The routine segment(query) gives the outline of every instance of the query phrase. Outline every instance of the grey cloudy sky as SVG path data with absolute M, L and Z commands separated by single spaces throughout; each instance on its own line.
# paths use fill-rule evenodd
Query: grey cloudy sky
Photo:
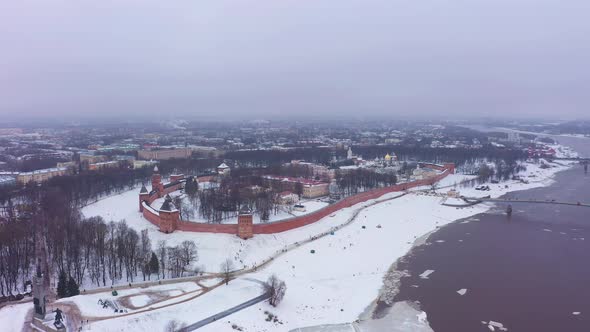
M 11 1 L 0 2 L 0 113 L 5 117 L 80 117 L 88 114 L 116 117 L 145 113 L 183 116 L 200 115 L 231 117 L 336 114 L 376 115 L 473 114 L 490 116 L 549 115 L 564 118 L 588 117 L 590 77 L 590 0 L 314 0 L 181 0 L 169 1 L 121 0 Z

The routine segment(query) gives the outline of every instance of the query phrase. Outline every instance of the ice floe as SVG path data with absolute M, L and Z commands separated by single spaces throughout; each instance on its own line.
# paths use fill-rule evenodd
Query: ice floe
M 508 330 L 503 324 L 499 322 L 493 321 L 485 322 L 487 321 L 482 321 L 482 324 L 487 325 L 488 329 L 491 331 L 508 331 Z
M 430 275 L 434 272 L 436 271 L 434 270 L 427 270 L 425 271 L 421 274 L 419 276 L 420 278 L 425 279 L 429 279 L 429 275 Z

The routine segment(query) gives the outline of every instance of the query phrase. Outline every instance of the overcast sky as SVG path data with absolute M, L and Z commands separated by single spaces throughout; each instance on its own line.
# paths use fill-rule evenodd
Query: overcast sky
M 567 118 L 590 118 L 590 0 L 270 0 L 175 0 L 171 1 L 121 0 L 78 0 L 56 1 L 7 0 L 0 2 L 0 114 L 5 119 L 35 117 L 81 117 L 92 114 L 107 117 L 121 117 L 144 113 L 154 116 L 269 117 L 281 115 L 387 115 L 472 114 L 494 116 L 534 115 Z

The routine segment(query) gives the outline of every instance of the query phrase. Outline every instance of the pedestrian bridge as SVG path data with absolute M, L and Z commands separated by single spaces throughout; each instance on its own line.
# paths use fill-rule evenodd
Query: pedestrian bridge
M 471 206 L 485 202 L 504 203 L 510 203 L 508 204 L 517 203 L 547 204 L 564 205 L 586 207 L 590 207 L 590 203 L 576 202 L 569 202 L 553 200 L 546 200 L 524 199 L 495 198 L 483 197 L 479 198 L 475 197 L 460 197 L 466 204 L 457 204 L 443 203 L 442 205 L 446 206 L 455 207 L 467 207 Z

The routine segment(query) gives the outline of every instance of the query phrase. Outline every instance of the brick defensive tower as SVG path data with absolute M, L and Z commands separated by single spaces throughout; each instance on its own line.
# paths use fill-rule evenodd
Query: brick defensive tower
M 154 172 L 151 178 L 152 184 L 152 190 L 157 192 L 158 193 L 158 197 L 162 197 L 164 192 L 164 188 L 163 184 L 161 180 L 161 176 L 158 169 L 157 164 L 154 168 Z
M 238 216 L 238 231 L 237 236 L 243 239 L 248 239 L 253 237 L 253 217 L 252 212 L 248 207 L 243 206 L 240 210 Z
M 142 185 L 142 187 L 139 194 L 139 211 L 142 212 L 143 212 L 143 208 L 142 203 L 149 200 L 149 193 L 145 185 Z
M 166 233 L 171 233 L 176 230 L 178 226 L 178 222 L 180 219 L 180 213 L 178 209 L 174 205 L 170 196 L 168 194 L 162 206 L 159 210 L 160 222 L 160 231 Z

